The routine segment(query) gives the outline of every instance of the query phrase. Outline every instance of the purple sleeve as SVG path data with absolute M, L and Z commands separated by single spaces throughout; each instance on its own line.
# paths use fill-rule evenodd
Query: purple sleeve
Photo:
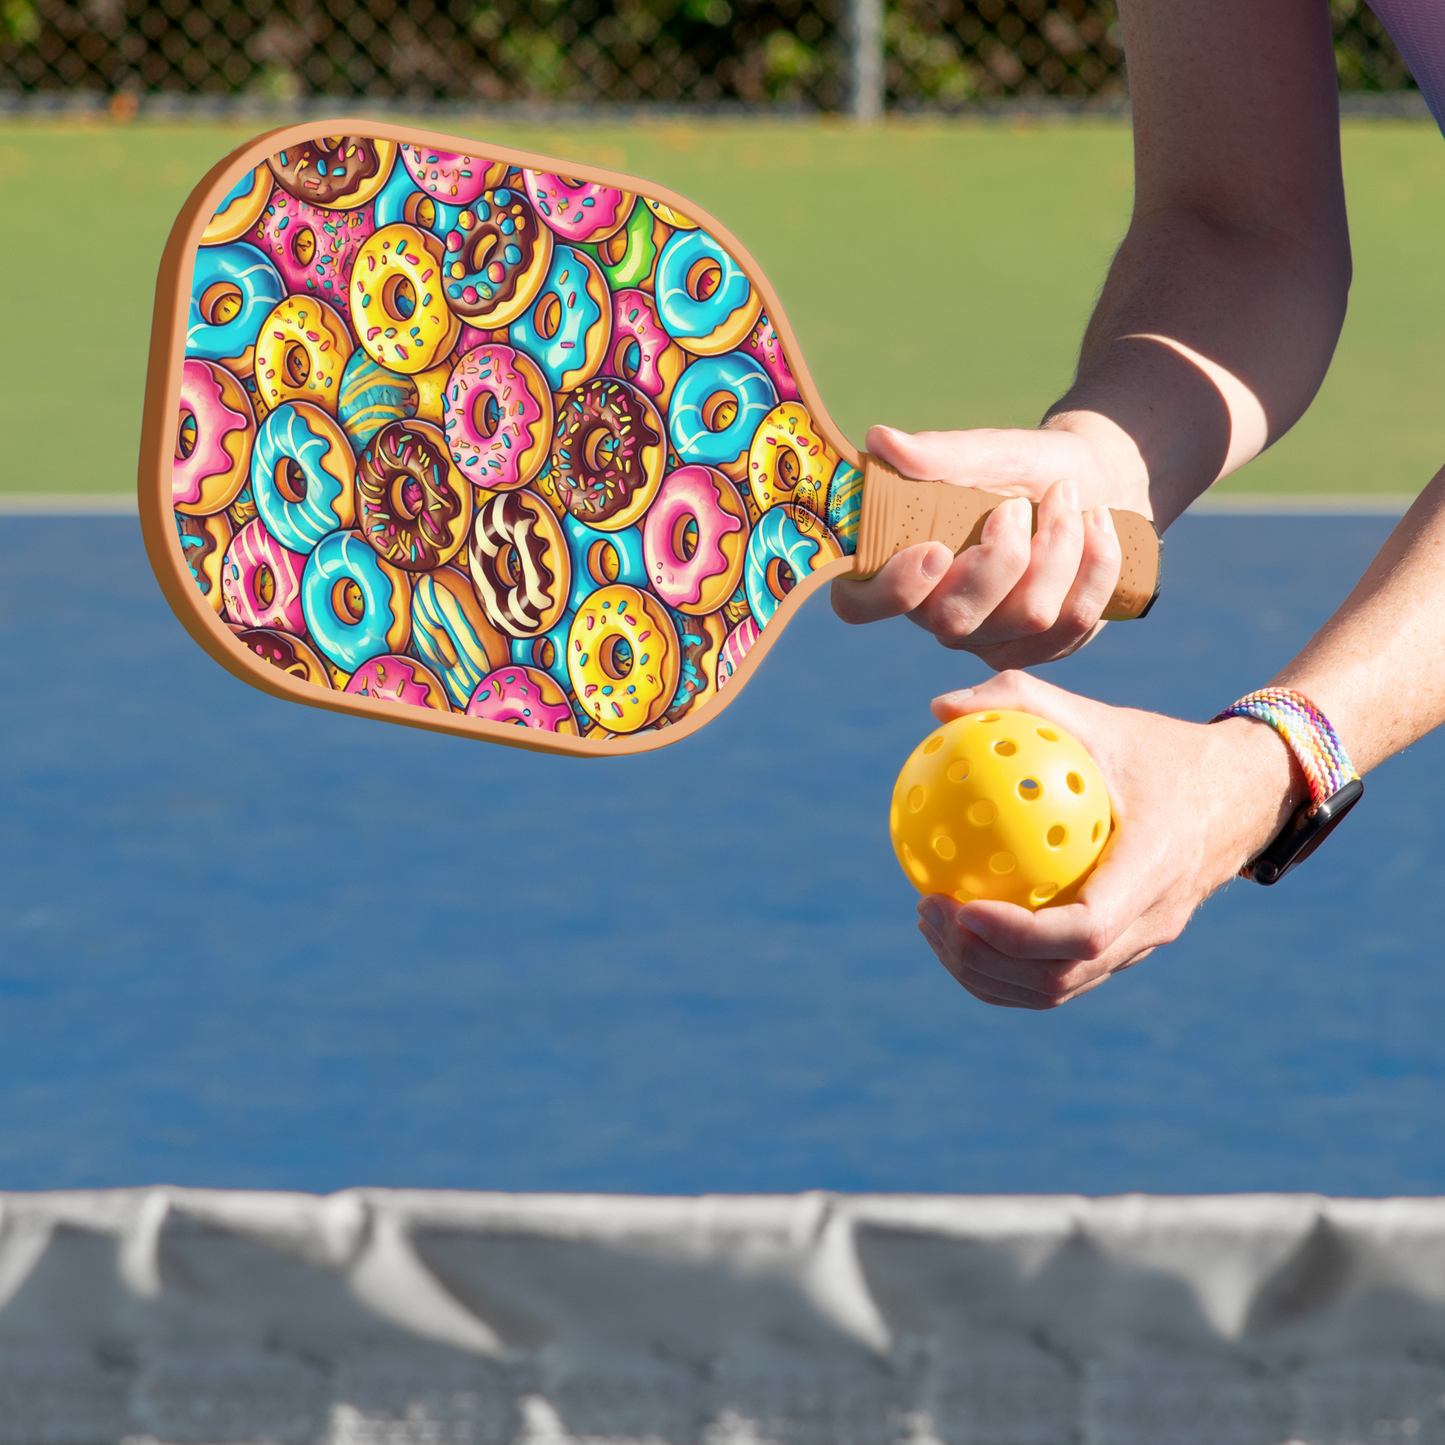
M 1445 130 L 1445 0 L 1371 0 L 1371 7 L 1384 24 L 1405 60 L 1437 122 Z

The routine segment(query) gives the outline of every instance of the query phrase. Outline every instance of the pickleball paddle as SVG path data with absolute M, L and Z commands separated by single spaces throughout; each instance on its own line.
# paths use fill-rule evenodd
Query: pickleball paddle
M 654 749 L 701 727 L 733 698 L 804 599 L 833 576 L 874 574 L 897 550 L 932 538 L 958 550 L 975 543 L 998 494 L 907 478 L 847 443 L 824 410 L 774 292 L 756 263 L 724 228 L 684 198 L 646 181 L 485 143 L 375 122 L 338 120 L 277 129 L 234 150 L 193 191 L 170 233 L 157 284 L 139 475 L 140 512 L 148 553 L 168 601 L 194 638 L 226 668 L 261 690 L 304 703 L 543 750 L 587 755 Z M 1158 590 L 1159 538 L 1146 518 L 1114 512 L 1125 563 L 1106 618 L 1142 617 Z

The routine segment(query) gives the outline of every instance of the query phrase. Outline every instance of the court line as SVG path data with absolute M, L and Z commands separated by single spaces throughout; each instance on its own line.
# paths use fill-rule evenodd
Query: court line
M 1332 516 L 1363 515 L 1402 516 L 1415 499 L 1415 495 L 1406 493 L 1224 493 L 1204 493 L 1191 505 L 1186 515 L 1309 515 Z

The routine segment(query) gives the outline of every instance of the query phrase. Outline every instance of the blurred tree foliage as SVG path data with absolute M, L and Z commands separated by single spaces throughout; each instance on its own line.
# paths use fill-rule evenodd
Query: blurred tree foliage
M 303 95 L 370 96 L 416 100 L 719 103 L 841 110 L 847 103 L 847 0 L 0 0 L 0 90 L 261 94 L 283 101 Z M 890 0 L 885 18 L 886 80 L 889 106 L 905 109 L 949 109 L 992 98 L 1040 96 L 1104 98 L 1125 94 L 1124 62 L 1113 0 Z M 1398 54 L 1364 0 L 1330 0 L 1341 86 L 1353 90 L 1398 90 L 1413 84 Z

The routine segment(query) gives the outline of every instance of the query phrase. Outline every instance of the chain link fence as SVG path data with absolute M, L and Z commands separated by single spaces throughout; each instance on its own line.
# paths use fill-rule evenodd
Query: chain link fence
M 859 70 L 849 48 L 864 8 L 849 0 L 286 0 L 0 0 L 0 92 L 15 94 L 94 92 L 123 98 L 158 93 L 256 99 L 281 104 L 328 96 L 417 103 L 636 105 L 647 104 L 847 110 Z M 1124 61 L 1113 0 L 889 0 L 881 20 L 881 88 L 889 108 L 954 110 L 989 101 L 1038 97 L 1107 101 L 1125 94 Z M 1341 87 L 1355 92 L 1413 89 L 1408 72 L 1375 16 L 1361 0 L 1331 0 Z

